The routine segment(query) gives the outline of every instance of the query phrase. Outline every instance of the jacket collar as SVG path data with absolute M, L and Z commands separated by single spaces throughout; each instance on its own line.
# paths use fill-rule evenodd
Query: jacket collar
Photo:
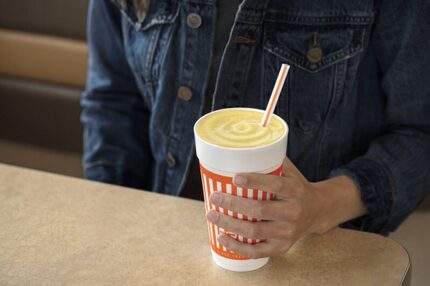
M 137 22 L 142 23 L 144 20 L 148 12 L 150 4 L 150 0 L 111 0 L 115 5 L 135 19 Z

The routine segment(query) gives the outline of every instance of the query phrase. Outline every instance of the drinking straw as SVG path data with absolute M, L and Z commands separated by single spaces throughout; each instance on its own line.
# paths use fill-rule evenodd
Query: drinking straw
M 262 127 L 266 127 L 270 122 L 273 113 L 279 98 L 280 94 L 288 73 L 289 69 L 289 65 L 285 64 L 282 64 L 281 68 L 279 73 L 275 84 L 270 98 L 263 116 L 261 123 Z

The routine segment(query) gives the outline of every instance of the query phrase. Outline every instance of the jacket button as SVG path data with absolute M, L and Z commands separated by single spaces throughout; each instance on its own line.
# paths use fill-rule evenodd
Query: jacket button
M 190 13 L 187 17 L 187 23 L 188 27 L 193 28 L 191 29 L 196 29 L 200 27 L 202 22 L 201 16 L 196 13 Z
M 178 90 L 178 97 L 183 100 L 185 101 L 189 101 L 192 97 L 193 95 L 191 89 L 187 87 L 183 86 L 180 86 Z
M 314 47 L 310 49 L 307 54 L 307 58 L 310 62 L 315 64 L 316 63 L 320 62 L 322 58 L 322 51 L 320 47 Z
M 169 152 L 166 156 L 165 160 L 166 160 L 168 166 L 170 167 L 174 167 L 176 164 L 176 160 L 172 154 L 172 153 Z

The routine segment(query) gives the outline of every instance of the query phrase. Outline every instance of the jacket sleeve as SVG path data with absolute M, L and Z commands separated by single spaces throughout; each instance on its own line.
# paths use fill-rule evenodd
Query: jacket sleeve
M 152 160 L 148 135 L 149 118 L 150 114 L 138 89 L 135 78 L 127 61 L 123 41 L 121 19 L 121 12 L 108 0 L 91 0 L 89 4 L 87 37 L 89 49 L 89 63 L 86 89 L 82 96 L 81 103 L 83 110 L 81 120 L 84 126 L 84 149 L 83 164 L 85 177 L 92 180 L 139 188 L 149 189 L 149 171 Z
M 344 224 L 343 226 L 386 234 L 396 229 L 399 225 L 430 192 L 430 25 L 430 2 L 423 0 L 382 0 L 378 9 L 370 44 L 376 55 L 382 77 L 380 87 L 386 98 L 384 132 L 372 141 L 366 153 L 353 161 L 331 172 L 330 177 L 343 174 L 349 176 L 356 184 L 360 191 L 362 200 L 367 208 L 367 215 Z

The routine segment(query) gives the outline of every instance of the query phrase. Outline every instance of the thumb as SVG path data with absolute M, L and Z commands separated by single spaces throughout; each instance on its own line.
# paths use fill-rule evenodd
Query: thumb
M 283 162 L 282 172 L 282 176 L 287 177 L 294 177 L 303 179 L 305 178 L 303 175 L 290 159 L 287 157 L 286 156 Z

